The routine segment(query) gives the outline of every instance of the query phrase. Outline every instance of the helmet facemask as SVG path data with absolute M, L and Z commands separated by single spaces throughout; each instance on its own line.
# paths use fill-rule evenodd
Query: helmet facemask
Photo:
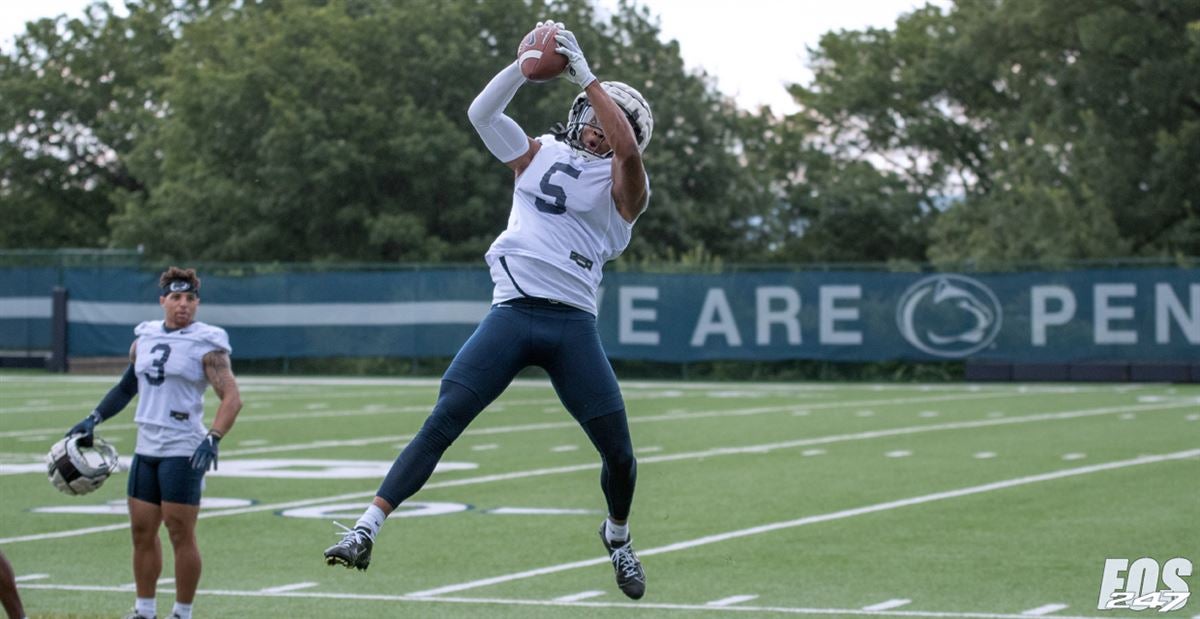
M 650 109 L 644 98 L 633 88 L 620 82 L 603 82 L 601 85 L 625 115 L 632 128 L 639 152 L 644 152 L 652 134 L 653 118 Z M 565 137 L 567 144 L 587 157 L 604 159 L 612 157 L 611 146 L 607 153 L 600 155 L 588 149 L 582 138 L 584 127 L 590 127 L 604 134 L 586 92 L 581 92 L 573 102 L 569 112 Z

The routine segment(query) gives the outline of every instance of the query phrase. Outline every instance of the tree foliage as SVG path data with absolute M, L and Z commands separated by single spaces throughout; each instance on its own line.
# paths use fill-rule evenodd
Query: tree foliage
M 819 261 L 1054 262 L 1093 257 L 1200 255 L 1200 0 L 959 0 L 946 12 L 930 5 L 901 17 L 893 27 L 827 33 L 811 52 L 815 79 L 790 89 L 802 111 L 781 117 L 769 109 L 741 111 L 717 92 L 706 74 L 685 69 L 677 42 L 665 41 L 650 10 L 626 0 L 610 13 L 582 0 L 126 0 L 126 12 L 97 1 L 81 19 L 39 19 L 0 58 L 0 247 L 143 247 L 150 258 L 183 260 L 476 262 L 505 222 L 511 201 L 512 174 L 489 154 L 470 126 L 465 111 L 482 86 L 513 57 L 518 39 L 538 21 L 552 16 L 575 31 L 598 77 L 632 83 L 650 100 L 657 124 L 646 159 L 652 187 L 651 208 L 639 221 L 626 264 Z M 507 111 L 532 136 L 563 120 L 577 89 L 565 80 L 523 86 Z
M 1111 256 L 1200 254 L 1200 32 L 1200 3 L 1195 0 L 959 0 L 946 14 L 931 6 L 902 17 L 892 30 L 876 29 L 826 34 L 815 54 L 816 78 L 812 86 L 792 88 L 805 119 L 813 123 L 841 157 L 877 157 L 923 196 L 956 196 L 955 204 L 940 214 L 931 209 L 930 257 L 940 262 L 1033 260 L 1050 261 Z
M 697 245 L 733 252 L 741 211 L 754 191 L 744 165 L 729 151 L 736 108 L 714 92 L 705 75 L 685 73 L 676 43 L 663 43 L 646 10 L 626 5 L 602 19 L 585 0 L 542 2 L 337 0 L 201 1 L 178 8 L 169 0 L 153 0 L 122 17 L 97 4 L 88 19 L 66 23 L 44 20 L 18 41 L 20 48 L 0 73 L 0 97 L 14 101 L 4 125 L 32 135 L 5 143 L 11 174 L 0 191 L 0 209 L 43 215 L 44 226 L 4 238 L 5 245 L 143 246 L 150 256 L 226 260 L 475 262 L 504 225 L 511 201 L 512 174 L 486 151 L 466 119 L 466 108 L 485 83 L 514 56 L 517 42 L 538 21 L 549 16 L 568 24 L 576 33 L 597 75 L 634 84 L 647 96 L 659 118 L 647 162 L 653 185 L 652 217 L 646 217 L 630 254 L 644 257 L 686 251 Z M 565 118 L 576 89 L 564 80 L 524 86 L 507 111 L 533 136 Z M 96 154 L 63 153 L 56 145 L 85 135 Z M 72 207 L 89 212 L 85 223 L 73 216 Z

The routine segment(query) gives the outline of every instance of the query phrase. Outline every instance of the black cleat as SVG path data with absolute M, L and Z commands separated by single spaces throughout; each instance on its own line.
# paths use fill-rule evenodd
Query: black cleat
M 369 566 L 373 544 L 372 536 L 367 529 L 359 527 L 350 529 L 335 522 L 346 531 L 341 541 L 325 550 L 324 554 L 326 565 L 343 565 L 348 568 L 355 568 L 359 570 L 366 570 Z
M 645 590 L 645 574 L 640 561 L 633 550 L 631 538 L 618 547 L 613 547 L 608 540 L 605 531 L 605 525 L 603 522 L 598 532 L 613 564 L 617 583 L 622 592 L 630 598 L 636 600 L 643 597 Z

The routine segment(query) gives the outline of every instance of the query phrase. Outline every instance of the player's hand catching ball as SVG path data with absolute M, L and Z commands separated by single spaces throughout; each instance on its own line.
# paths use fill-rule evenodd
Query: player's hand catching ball
M 590 69 L 574 34 L 568 30 L 560 29 L 556 37 L 559 46 L 555 50 L 568 59 L 568 67 L 565 74 L 568 80 L 579 85 L 581 88 L 585 88 L 596 79 Z

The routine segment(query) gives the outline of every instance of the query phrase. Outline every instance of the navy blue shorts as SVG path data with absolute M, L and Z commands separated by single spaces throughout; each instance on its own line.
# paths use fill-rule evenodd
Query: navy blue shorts
M 191 468 L 189 457 L 157 457 L 135 454 L 130 466 L 127 493 L 130 497 L 155 504 L 166 502 L 199 505 L 203 484 L 204 471 Z
M 575 419 L 581 423 L 624 409 L 624 402 L 615 375 L 602 347 L 594 315 L 580 309 L 539 299 L 517 299 L 495 305 L 460 350 L 442 378 L 457 383 L 473 391 L 485 405 L 500 395 L 521 369 L 537 365 L 547 372 L 562 403 Z

